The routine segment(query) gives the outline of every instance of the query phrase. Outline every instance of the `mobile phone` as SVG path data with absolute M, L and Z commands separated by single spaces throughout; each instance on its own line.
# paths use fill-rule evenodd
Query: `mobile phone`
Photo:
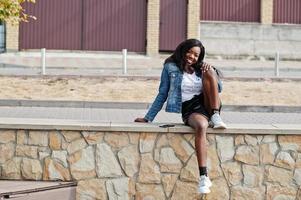
M 163 128 L 174 127 L 176 125 L 170 124 L 162 124 L 164 125 L 159 125 L 159 127 Z

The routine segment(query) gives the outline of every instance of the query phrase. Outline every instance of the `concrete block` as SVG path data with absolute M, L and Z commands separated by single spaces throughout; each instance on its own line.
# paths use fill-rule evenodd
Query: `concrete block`
M 254 25 L 252 28 L 252 39 L 255 40 L 273 41 L 278 41 L 279 29 L 270 25 Z
M 278 28 L 279 30 L 279 40 L 284 41 L 296 41 L 301 42 L 301 31 L 300 27 L 291 26 L 287 25 L 289 26 L 282 26 Z
M 238 39 L 251 39 L 252 37 L 252 26 L 248 25 L 227 24 L 215 23 L 209 24 L 205 24 L 201 23 L 200 33 L 201 37 L 201 39 L 204 38 L 211 38 Z
M 253 55 L 254 53 L 254 41 L 252 40 L 245 40 L 225 39 L 220 39 L 204 38 L 202 41 L 206 49 L 207 54 L 226 55 Z
M 254 41 L 254 46 L 255 54 L 257 55 L 261 55 L 274 57 L 275 56 L 275 52 L 278 51 L 280 55 L 280 58 L 292 58 L 298 56 L 300 56 L 301 48 L 301 42 L 283 41 Z

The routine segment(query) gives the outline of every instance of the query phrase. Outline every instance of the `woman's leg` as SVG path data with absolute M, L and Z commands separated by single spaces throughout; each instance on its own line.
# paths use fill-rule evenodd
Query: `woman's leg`
M 203 73 L 203 86 L 204 100 L 204 104 L 207 111 L 211 116 L 213 114 L 213 110 L 219 110 L 220 106 L 220 100 L 218 92 L 218 87 L 217 76 L 216 72 L 212 69 Z
M 194 113 L 190 115 L 188 119 L 188 125 L 192 127 L 195 131 L 195 146 L 198 163 L 199 167 L 206 167 L 207 165 L 207 154 L 206 137 L 206 133 L 208 125 L 208 119 L 204 116 L 200 114 L 196 113 Z
M 196 113 L 194 113 L 190 115 L 188 119 L 188 123 L 191 127 L 195 129 L 195 146 L 198 163 L 200 175 L 199 182 L 198 191 L 203 194 L 210 193 L 210 188 L 212 184 L 210 180 L 207 175 L 207 154 L 206 137 L 206 133 L 208 125 L 208 119 L 204 116 L 200 114 Z
M 204 104 L 205 108 L 210 115 L 210 125 L 214 128 L 224 129 L 228 127 L 226 125 L 221 118 L 219 113 L 220 109 L 220 100 L 218 92 L 218 80 L 216 72 L 212 69 L 203 73 L 203 84 Z

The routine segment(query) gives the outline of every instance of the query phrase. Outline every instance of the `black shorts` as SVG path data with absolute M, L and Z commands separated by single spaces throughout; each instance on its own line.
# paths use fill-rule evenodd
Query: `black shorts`
M 205 109 L 203 92 L 199 95 L 194 96 L 191 100 L 186 101 L 182 103 L 182 119 L 186 126 L 187 124 L 188 126 L 188 120 L 189 116 L 193 113 L 198 113 L 203 115 L 209 120 L 211 116 L 209 112 Z M 220 102 L 220 106 L 219 111 L 221 108 L 221 104 Z

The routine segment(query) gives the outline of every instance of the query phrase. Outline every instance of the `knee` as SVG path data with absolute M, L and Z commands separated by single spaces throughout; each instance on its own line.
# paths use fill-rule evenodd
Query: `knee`
M 206 133 L 208 126 L 208 122 L 206 121 L 200 121 L 202 122 L 198 122 L 195 128 L 196 132 L 196 134 L 206 134 Z
M 216 80 L 216 75 L 217 77 L 215 70 L 213 69 L 211 69 L 203 73 L 203 77 L 204 81 L 215 80 Z

